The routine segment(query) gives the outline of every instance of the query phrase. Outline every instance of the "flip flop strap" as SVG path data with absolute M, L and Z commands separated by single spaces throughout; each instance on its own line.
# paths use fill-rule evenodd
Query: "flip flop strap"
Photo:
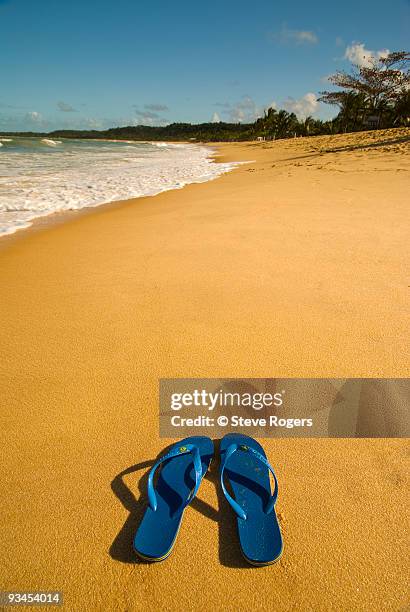
M 185 444 L 187 445 L 172 449 L 169 453 L 158 459 L 151 469 L 148 478 L 148 493 L 149 505 L 154 512 L 157 508 L 157 499 L 153 483 L 155 471 L 165 461 L 184 454 L 193 453 L 193 460 L 195 471 L 195 485 L 188 498 L 183 504 L 183 508 L 189 504 L 195 496 L 198 490 L 202 477 L 202 465 L 200 453 L 198 447 L 192 444 Z
M 264 510 L 267 515 L 272 511 L 276 503 L 278 492 L 278 482 L 274 471 L 272 467 L 264 456 L 250 446 L 234 444 L 232 444 L 226 449 L 224 461 L 221 468 L 221 472 L 220 476 L 222 489 L 227 500 L 239 518 L 246 520 L 247 516 L 244 510 L 228 492 L 224 483 L 224 472 L 227 462 L 232 455 L 239 450 L 243 452 L 251 452 L 257 460 L 267 467 L 273 476 L 275 484 L 275 489 L 273 494 L 266 505 Z

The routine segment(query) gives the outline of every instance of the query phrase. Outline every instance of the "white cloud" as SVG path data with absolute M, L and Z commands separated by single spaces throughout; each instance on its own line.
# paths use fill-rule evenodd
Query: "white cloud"
M 321 77 L 320 78 L 320 82 L 325 84 L 329 84 L 330 80 L 330 76 L 331 78 L 332 74 L 327 74 L 329 75 L 325 75 Z
M 309 116 L 314 114 L 318 109 L 319 103 L 315 94 L 310 92 L 298 99 L 295 99 L 291 97 L 287 98 L 283 104 L 284 107 L 287 111 L 295 113 L 299 119 L 303 119 Z
M 68 113 L 55 117 L 47 118 L 37 111 L 32 111 L 25 113 L 17 113 L 13 116 L 7 116 L 0 114 L 0 128 L 9 131 L 48 131 L 64 129 L 83 130 L 95 130 L 106 129 L 118 126 L 125 126 L 139 123 L 129 116 L 123 117 L 104 117 L 82 116 L 78 113 Z
M 353 43 L 345 49 L 344 59 L 351 61 L 354 64 L 360 67 L 371 67 L 373 61 L 387 56 L 389 53 L 389 49 L 384 49 L 377 51 L 373 51 L 365 48 L 365 45 L 362 43 Z
M 290 34 L 298 44 L 302 44 L 306 43 L 313 44 L 317 44 L 318 40 L 317 36 L 314 32 L 310 31 L 294 31 Z
M 169 111 L 169 107 L 164 104 L 154 103 L 150 104 L 145 104 L 144 107 L 146 109 L 149 111 L 159 111 L 157 112 Z
M 137 117 L 138 118 L 132 122 L 136 125 L 141 125 L 153 126 L 166 125 L 168 120 L 164 119 L 161 115 L 156 112 L 154 112 L 147 110 L 139 110 L 137 107 L 134 112 Z
M 26 113 L 24 119 L 26 123 L 37 124 L 35 125 L 41 124 L 44 122 L 43 117 L 39 112 L 35 111 L 31 111 Z
M 63 101 L 59 101 L 57 104 L 57 108 L 62 112 L 79 112 L 69 104 Z
M 244 95 L 240 101 L 235 104 L 232 104 L 228 109 L 222 112 L 227 116 L 229 121 L 236 123 L 249 123 L 253 122 L 264 114 L 264 108 L 257 105 L 253 99 L 250 96 Z
M 216 102 L 215 106 L 221 107 L 221 111 L 213 114 L 211 121 L 214 122 L 224 120 L 234 123 L 252 123 L 259 118 L 264 116 L 265 110 L 272 108 L 277 109 L 276 101 L 272 101 L 270 104 L 263 106 L 259 106 L 249 95 L 244 95 L 237 103 L 226 103 Z M 221 114 L 223 115 L 224 119 L 221 119 Z
M 319 41 L 318 37 L 313 31 L 307 30 L 301 30 L 289 29 L 286 24 L 283 24 L 281 29 L 279 32 L 271 34 L 271 38 L 277 41 L 282 44 L 287 44 L 292 43 L 297 45 L 310 44 L 317 44 Z

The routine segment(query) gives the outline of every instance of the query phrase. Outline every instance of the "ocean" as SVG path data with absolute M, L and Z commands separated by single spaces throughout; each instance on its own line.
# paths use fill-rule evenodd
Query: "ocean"
M 208 147 L 192 144 L 148 143 L 116 141 L 106 141 L 13 137 L 0 137 L 0 237 L 31 225 L 33 219 L 57 212 L 93 207 L 113 201 L 158 194 L 163 191 L 181 188 L 186 184 L 211 180 L 233 168 L 235 163 L 215 163 L 210 159 L 211 151 Z

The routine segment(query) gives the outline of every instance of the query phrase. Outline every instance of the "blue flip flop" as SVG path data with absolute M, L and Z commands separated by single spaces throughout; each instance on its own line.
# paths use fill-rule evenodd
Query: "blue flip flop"
M 147 561 L 161 561 L 168 557 L 175 543 L 182 519 L 183 513 L 188 504 L 192 501 L 209 466 L 214 453 L 213 441 L 207 437 L 199 436 L 184 439 L 173 445 L 168 453 L 157 460 L 150 471 L 148 479 L 148 495 L 149 505 L 145 513 L 134 538 L 134 548 L 137 555 Z M 161 468 L 156 484 L 154 488 L 154 474 L 161 464 Z
M 283 543 L 280 529 L 275 510 L 275 505 L 278 492 L 278 483 L 273 469 L 267 460 L 264 450 L 258 442 L 252 438 L 241 434 L 228 434 L 221 441 L 221 468 L 220 475 L 222 488 L 226 498 L 237 516 L 238 534 L 243 555 L 250 564 L 259 566 L 272 564 L 280 558 L 283 548 Z M 273 475 L 275 486 L 273 496 L 271 490 L 269 472 Z M 225 476 L 229 484 L 235 498 L 227 491 L 224 481 Z

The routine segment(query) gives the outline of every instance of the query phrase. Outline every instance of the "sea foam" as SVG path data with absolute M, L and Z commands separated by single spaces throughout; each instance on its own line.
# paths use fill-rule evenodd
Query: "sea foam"
M 158 194 L 163 191 L 182 188 L 186 184 L 211 180 L 232 169 L 236 163 L 214 163 L 210 158 L 212 151 L 207 147 L 191 144 L 150 143 L 74 140 L 55 141 L 51 139 L 21 138 L 17 137 L 4 143 L 0 156 L 0 235 L 8 234 L 29 226 L 35 218 L 65 211 L 97 206 L 108 202 Z
M 56 146 L 63 143 L 61 142 L 63 141 L 56 141 L 51 139 L 47 139 L 45 138 L 41 140 L 41 142 L 49 146 Z

